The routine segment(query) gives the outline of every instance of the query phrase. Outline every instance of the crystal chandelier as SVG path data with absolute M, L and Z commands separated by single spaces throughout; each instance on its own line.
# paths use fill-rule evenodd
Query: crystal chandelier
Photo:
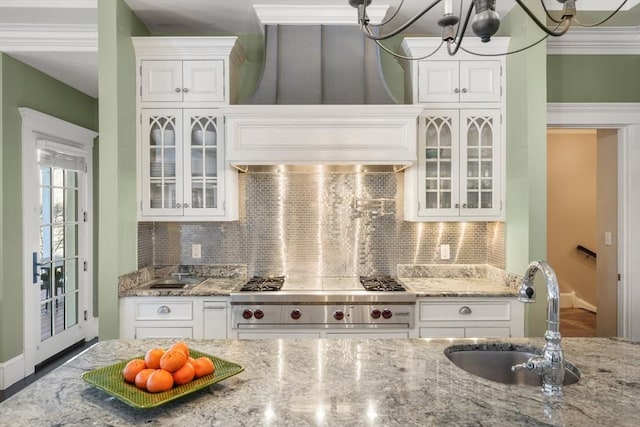
M 427 58 L 435 53 L 445 43 L 449 55 L 455 55 L 459 49 L 472 54 L 480 54 L 467 50 L 462 45 L 469 22 L 474 34 L 480 38 L 482 42 L 489 42 L 500 26 L 500 16 L 495 10 L 496 0 L 472 0 L 468 6 L 461 26 L 460 18 L 463 14 L 464 0 L 460 0 L 459 16 L 455 14 L 453 6 L 454 0 L 434 0 L 414 16 L 392 31 L 385 34 L 378 34 L 380 28 L 394 19 L 404 4 L 402 0 L 395 12 L 386 20 L 378 24 L 371 23 L 367 15 L 367 6 L 371 4 L 372 0 L 348 0 L 349 4 L 358 10 L 358 22 L 365 36 L 373 40 L 384 50 L 397 58 L 410 60 Z M 442 43 L 435 51 L 420 58 L 413 58 L 398 54 L 385 47 L 380 41 L 397 35 L 404 31 L 441 2 L 444 2 L 444 13 L 437 23 L 442 29 Z M 516 50 L 492 55 L 507 55 L 523 51 L 538 44 L 550 36 L 558 37 L 564 35 L 569 29 L 573 23 L 585 27 L 594 27 L 602 24 L 615 15 L 628 1 L 625 0 L 609 15 L 600 21 L 592 24 L 586 24 L 579 21 L 576 16 L 576 0 L 556 0 L 564 6 L 559 20 L 553 17 L 542 0 L 540 2 L 548 20 L 553 23 L 551 29 L 544 23 L 524 4 L 524 0 L 515 0 L 518 5 L 535 24 L 545 33 L 542 38 L 529 45 Z

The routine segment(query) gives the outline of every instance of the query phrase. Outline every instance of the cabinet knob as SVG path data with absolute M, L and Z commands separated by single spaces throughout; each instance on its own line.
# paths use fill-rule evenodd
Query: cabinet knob
M 458 94 L 460 91 L 460 89 L 459 88 L 455 88 L 454 91 L 454 93 Z
M 159 307 L 158 308 L 157 313 L 160 314 L 167 314 L 171 312 L 171 310 L 168 306 L 164 305 L 163 305 Z
M 462 206 L 463 208 L 467 208 L 467 204 L 465 202 Z
M 189 91 L 189 89 L 188 88 L 184 88 L 181 90 L 185 93 L 188 93 Z
M 175 88 L 175 92 L 177 93 L 180 93 L 181 92 L 181 88 L 177 88 L 179 87 Z
M 467 93 L 468 92 L 467 88 L 464 88 L 460 91 L 463 93 Z
M 457 203 L 456 202 L 455 207 L 456 209 L 460 207 L 461 206 Z
M 468 315 L 472 313 L 472 311 L 470 307 L 466 306 L 461 306 L 459 310 L 459 314 L 464 315 Z
M 179 203 L 176 203 L 176 208 L 180 208 L 183 206 Z
M 184 203 L 183 206 L 184 208 L 188 208 L 189 206 L 189 204 L 188 203 Z

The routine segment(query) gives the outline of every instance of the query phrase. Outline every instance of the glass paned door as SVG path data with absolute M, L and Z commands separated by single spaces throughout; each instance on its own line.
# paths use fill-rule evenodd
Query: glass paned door
M 462 132 L 463 136 L 463 144 L 461 164 L 463 176 L 461 192 L 462 198 L 462 208 L 467 211 L 462 214 L 485 215 L 493 215 L 499 212 L 500 189 L 498 184 L 499 180 L 499 135 L 500 131 L 499 112 L 492 110 L 482 111 L 462 111 L 461 118 L 464 128 Z
M 40 340 L 43 341 L 78 324 L 79 309 L 78 304 L 79 299 L 78 274 L 79 259 L 78 242 L 78 200 L 79 194 L 78 181 L 78 172 L 50 166 L 40 166 L 40 235 L 39 260 L 40 274 Z
M 456 111 L 431 111 L 426 115 L 420 117 L 421 146 L 420 167 L 424 168 L 424 176 L 421 190 L 420 211 L 427 215 L 457 215 L 458 182 L 458 120 Z

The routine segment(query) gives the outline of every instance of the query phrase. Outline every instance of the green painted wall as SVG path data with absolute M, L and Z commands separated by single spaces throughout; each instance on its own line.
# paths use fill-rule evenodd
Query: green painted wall
M 640 102 L 640 55 L 550 55 L 547 59 L 547 73 L 548 77 L 547 96 L 549 102 Z
M 507 92 L 506 109 L 507 131 L 506 139 L 507 153 L 506 237 L 506 269 L 511 272 L 522 275 L 531 260 L 546 259 L 546 92 L 542 89 L 547 85 L 546 72 L 546 42 L 542 43 L 521 53 L 507 56 Z M 509 50 L 518 49 L 540 39 L 541 33 L 519 8 L 515 8 L 502 23 L 502 31 L 512 35 Z M 546 290 L 541 286 L 542 282 L 537 281 L 537 302 L 525 307 L 525 336 L 543 336 L 546 326 Z
M 99 49 L 99 117 L 100 121 L 99 170 L 98 180 L 100 189 L 98 207 L 99 222 L 98 263 L 99 297 L 99 339 L 118 338 L 119 329 L 118 276 L 137 269 L 136 167 L 135 56 L 130 36 L 135 35 L 148 35 L 148 30 L 130 10 L 122 0 L 98 0 Z
M 84 94 L 5 54 L 0 54 L 0 93 L 1 99 L 0 122 L 0 161 L 2 166 L 0 176 L 0 267 L 0 362 L 4 362 L 23 352 L 23 303 L 22 250 L 21 145 L 21 118 L 17 107 L 28 107 L 92 130 L 98 130 L 97 100 Z

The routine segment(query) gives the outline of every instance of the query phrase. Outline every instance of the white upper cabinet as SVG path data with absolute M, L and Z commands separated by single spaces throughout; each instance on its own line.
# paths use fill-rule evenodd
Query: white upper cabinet
M 140 218 L 147 220 L 231 220 L 237 219 L 236 203 L 229 201 L 237 199 L 237 172 L 225 163 L 223 118 L 216 109 L 143 109 L 141 116 L 142 125 L 141 152 L 141 185 Z
M 405 52 L 412 57 L 429 56 L 421 60 L 407 62 L 407 94 L 413 103 L 424 107 L 419 119 L 417 152 L 418 162 L 405 170 L 404 220 L 415 221 L 504 221 L 505 173 L 506 166 L 505 121 L 505 56 L 490 59 L 460 51 L 454 56 L 449 56 L 445 46 L 441 46 L 441 38 L 405 38 L 403 45 Z M 475 39 L 465 39 L 465 49 L 482 54 L 503 53 L 508 50 L 508 38 L 495 37 L 486 45 Z
M 194 61 L 141 61 L 140 65 L 141 75 L 141 102 L 200 102 L 225 103 L 225 97 L 224 60 L 196 60 Z
M 425 103 L 448 102 L 454 103 L 463 102 L 499 102 L 501 95 L 501 65 L 500 61 L 432 61 L 424 60 L 417 63 L 417 73 L 418 91 L 417 95 L 418 103 Z
M 415 221 L 427 220 L 436 221 L 459 220 L 497 220 L 501 218 L 502 210 L 502 159 L 500 111 L 496 109 L 483 109 L 481 110 L 425 110 L 419 118 L 418 155 L 418 164 L 405 171 L 405 219 Z
M 138 107 L 145 108 L 185 107 L 190 108 L 211 108 L 237 103 L 237 87 L 238 70 L 245 58 L 241 47 L 237 41 L 237 37 L 132 37 L 136 55 L 137 67 Z

